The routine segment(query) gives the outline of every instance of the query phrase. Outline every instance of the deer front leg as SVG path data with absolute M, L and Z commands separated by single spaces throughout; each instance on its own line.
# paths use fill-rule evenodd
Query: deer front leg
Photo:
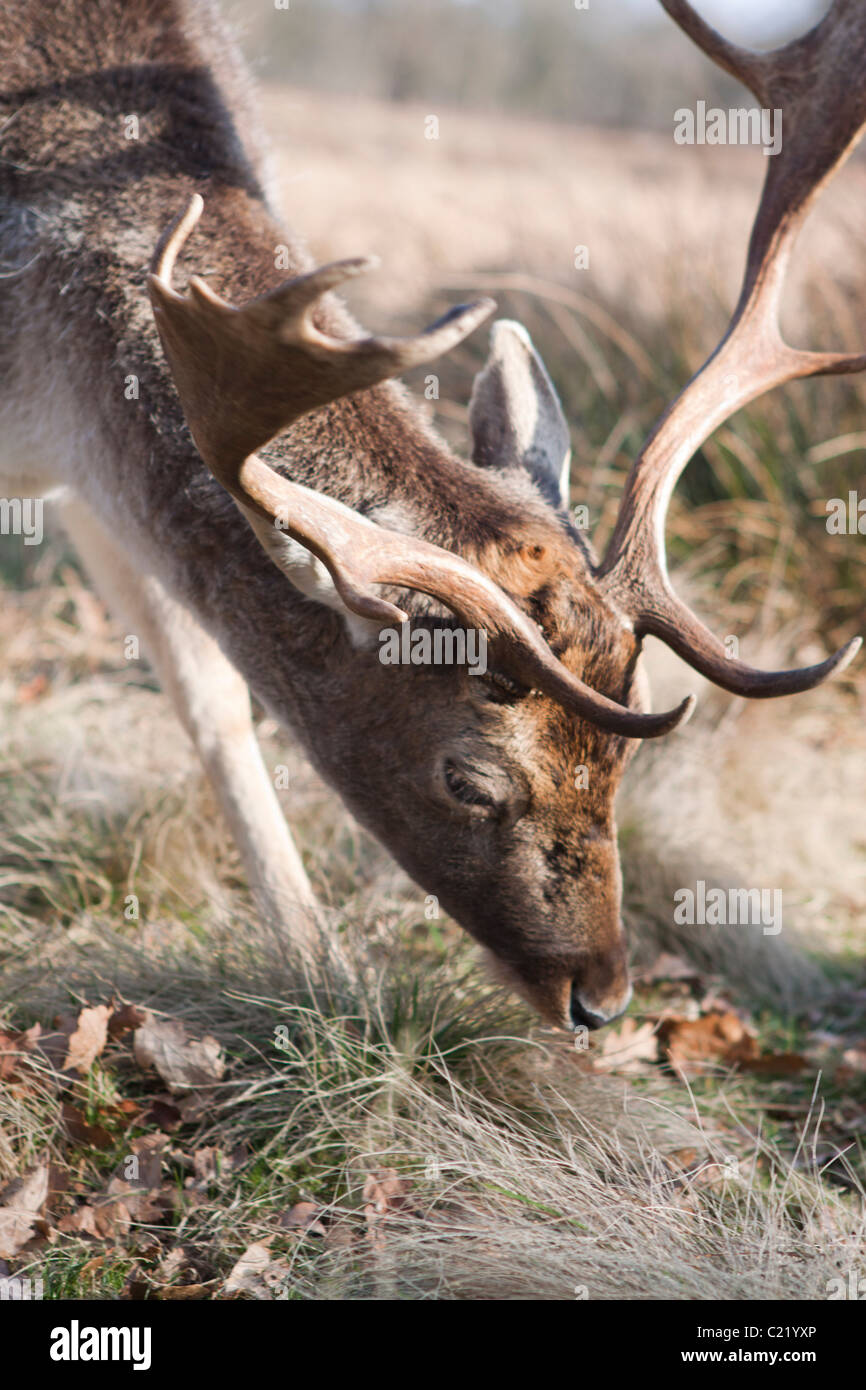
M 292 946 L 308 958 L 319 958 L 323 952 L 322 926 L 314 894 L 262 760 L 251 717 L 249 693 L 245 682 L 190 611 L 171 597 L 155 575 L 141 575 L 100 523 L 79 503 L 69 503 L 65 516 L 67 527 L 99 589 L 137 635 L 177 713 L 194 744 L 215 789 L 223 813 L 243 859 L 249 883 L 266 921 L 285 932 Z

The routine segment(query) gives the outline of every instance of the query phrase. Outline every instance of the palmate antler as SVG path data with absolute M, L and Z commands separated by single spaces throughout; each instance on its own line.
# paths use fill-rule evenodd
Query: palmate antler
M 669 500 L 680 473 L 712 432 L 740 407 L 779 384 L 810 376 L 856 373 L 866 368 L 866 355 L 801 351 L 787 345 L 780 334 L 779 309 L 786 271 L 797 233 L 814 199 L 851 152 L 866 125 L 866 0 L 835 0 L 824 20 L 803 37 L 771 53 L 753 53 L 729 43 L 696 14 L 688 0 L 660 0 L 666 11 L 707 55 L 750 88 L 762 108 L 783 111 L 782 151 L 768 160 L 766 182 L 754 225 L 740 298 L 726 334 L 712 355 L 659 421 L 630 472 L 613 536 L 597 574 L 603 590 L 634 619 L 636 633 L 657 635 L 693 667 L 716 684 L 739 695 L 762 698 L 808 690 L 848 664 L 860 646 L 859 637 L 819 665 L 792 671 L 761 671 L 727 657 L 724 647 L 672 591 L 666 571 L 664 529 Z
M 488 576 L 456 554 L 374 523 L 332 498 L 289 481 L 257 457 L 254 451 L 307 412 L 435 358 L 469 334 L 495 307 L 490 299 L 455 309 L 417 338 L 372 337 L 345 341 L 321 333 L 310 314 L 322 294 L 369 267 L 368 260 L 343 261 L 311 271 L 236 309 L 193 276 L 185 296 L 172 290 L 170 280 L 177 255 L 202 213 L 202 199 L 195 194 L 183 214 L 167 229 L 154 255 L 149 290 L 160 335 L 196 446 L 215 477 L 247 511 L 274 524 L 310 551 L 326 566 L 347 609 L 378 622 L 401 622 L 407 615 L 375 593 L 375 585 L 399 586 L 431 595 L 451 608 L 468 626 L 484 630 L 503 666 L 530 687 L 545 692 L 567 709 L 609 731 L 638 739 L 667 734 L 690 714 L 693 697 L 667 713 L 640 714 L 589 688 L 558 661 L 536 626 Z

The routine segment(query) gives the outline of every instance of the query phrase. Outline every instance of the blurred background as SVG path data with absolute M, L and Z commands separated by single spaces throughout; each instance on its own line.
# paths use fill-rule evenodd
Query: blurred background
M 735 89 L 730 79 L 707 70 L 699 55 L 688 50 L 656 0 L 591 0 L 581 9 L 571 0 L 356 0 L 290 0 L 289 9 L 229 0 L 228 9 L 248 33 L 248 53 L 264 78 L 319 89 L 396 101 L 434 101 L 476 110 L 506 109 L 539 117 L 576 120 L 606 125 L 659 124 L 664 118 L 659 100 L 674 84 L 689 96 L 729 96 Z M 820 16 L 821 0 L 705 0 L 696 7 L 731 38 L 763 48 L 784 41 Z

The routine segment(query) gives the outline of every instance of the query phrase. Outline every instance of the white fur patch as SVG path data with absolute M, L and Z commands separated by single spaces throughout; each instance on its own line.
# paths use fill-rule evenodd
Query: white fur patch
M 362 618 L 348 610 L 343 602 L 325 565 L 299 542 L 252 511 L 238 504 L 240 510 L 252 528 L 263 548 L 276 566 L 304 596 L 337 612 L 343 616 L 350 639 L 356 648 L 372 648 L 378 641 L 381 623 Z

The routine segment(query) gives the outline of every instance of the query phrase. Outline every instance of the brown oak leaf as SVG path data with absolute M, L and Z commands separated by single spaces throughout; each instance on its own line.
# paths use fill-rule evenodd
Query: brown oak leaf
M 105 1046 L 108 1035 L 108 1023 L 112 1010 L 103 1004 L 92 1007 L 86 1007 L 79 1013 L 75 1029 L 69 1037 L 66 1055 L 61 1070 L 66 1071 L 74 1069 L 82 1073 L 88 1071 Z
M 23 1176 L 13 1180 L 0 1193 L 0 1258 L 8 1259 L 14 1257 L 38 1231 L 41 1213 L 47 1199 L 49 1190 L 49 1169 L 47 1164 L 39 1164 Z
M 199 1040 L 190 1040 L 184 1027 L 179 1021 L 150 1019 L 134 1033 L 134 1054 L 139 1065 L 144 1068 L 154 1068 L 173 1095 L 181 1095 L 194 1087 L 212 1085 L 222 1079 L 225 1067 L 221 1046 L 215 1038 L 207 1036 Z

